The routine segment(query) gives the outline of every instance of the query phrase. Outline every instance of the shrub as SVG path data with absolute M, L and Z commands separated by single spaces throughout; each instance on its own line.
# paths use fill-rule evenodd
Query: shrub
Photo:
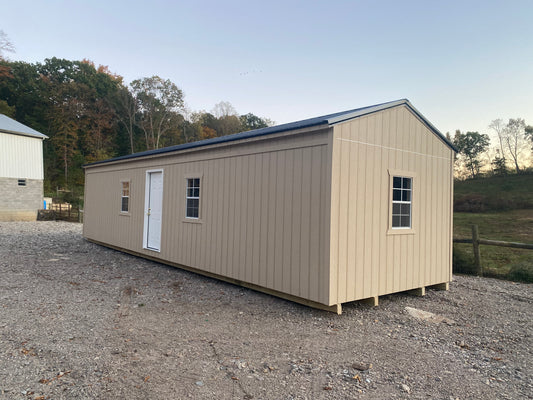
M 505 211 L 515 209 L 528 209 L 533 208 L 533 203 L 527 199 L 517 198 L 512 199 L 498 196 L 494 196 L 490 197 L 475 193 L 471 194 L 468 194 L 457 197 L 454 201 L 454 212 L 464 212 L 479 213 L 491 211 Z
M 519 281 L 529 283 L 533 283 L 533 261 L 527 260 L 523 260 L 523 261 L 516 263 L 512 265 L 508 274 L 508 279 L 515 281 Z
M 486 207 L 486 200 L 485 196 L 478 194 L 469 194 L 458 197 L 454 202 L 454 211 L 459 212 L 481 212 L 485 211 Z
M 477 272 L 474 264 L 473 257 L 464 250 L 458 246 L 454 244 L 453 251 L 453 262 L 452 260 L 453 268 L 453 273 L 457 273 L 475 275 Z

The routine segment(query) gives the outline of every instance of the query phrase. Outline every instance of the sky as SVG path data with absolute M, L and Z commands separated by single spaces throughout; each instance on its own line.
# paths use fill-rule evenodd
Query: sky
M 459 130 L 490 133 L 488 126 L 495 118 L 524 118 L 529 125 L 533 124 L 533 1 L 450 0 L 446 1 L 354 1 L 333 0 L 205 1 L 67 0 L 11 1 L 1 0 L 0 27 L 13 43 L 16 52 L 7 54 L 8 59 L 39 63 L 52 56 L 72 60 L 88 59 L 124 77 L 125 82 L 154 75 L 173 81 L 183 90 L 187 106 L 191 111 L 210 110 L 220 101 L 229 101 L 241 115 L 250 112 L 279 124 L 399 99 L 406 98 L 443 133 Z

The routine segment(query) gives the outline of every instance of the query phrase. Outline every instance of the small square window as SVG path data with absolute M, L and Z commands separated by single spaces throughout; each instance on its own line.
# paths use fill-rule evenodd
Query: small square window
M 18 179 L 18 186 L 26 186 L 26 179 Z

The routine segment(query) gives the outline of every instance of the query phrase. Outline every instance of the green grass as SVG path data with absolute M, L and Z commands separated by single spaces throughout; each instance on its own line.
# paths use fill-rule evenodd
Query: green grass
M 471 238 L 471 224 L 478 224 L 480 238 L 527 243 L 533 243 L 533 209 L 515 210 L 502 212 L 480 213 L 454 213 L 454 238 Z M 518 265 L 526 266 L 533 271 L 533 250 L 518 249 L 484 245 L 480 245 L 481 260 L 484 271 L 484 275 L 504 279 L 511 279 L 510 273 L 512 268 Z M 472 244 L 454 244 L 455 251 L 464 252 L 469 258 L 473 259 Z
M 477 212 L 496 211 L 502 211 L 516 209 L 533 209 L 533 173 L 528 174 L 499 176 L 473 179 L 462 181 L 456 181 L 454 185 L 454 209 L 457 211 Z

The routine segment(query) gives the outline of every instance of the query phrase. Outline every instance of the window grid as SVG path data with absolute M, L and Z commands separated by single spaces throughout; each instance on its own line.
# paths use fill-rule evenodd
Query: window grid
M 130 188 L 130 182 L 122 182 L 121 203 L 121 212 L 123 213 L 127 213 L 129 212 L 129 208 Z
M 407 229 L 411 228 L 411 219 L 412 211 L 411 207 L 412 197 L 412 178 L 406 177 L 394 176 L 393 179 L 392 223 L 392 228 L 403 229 Z
M 199 211 L 200 189 L 200 178 L 187 178 L 186 205 L 186 217 L 188 218 L 199 219 Z

